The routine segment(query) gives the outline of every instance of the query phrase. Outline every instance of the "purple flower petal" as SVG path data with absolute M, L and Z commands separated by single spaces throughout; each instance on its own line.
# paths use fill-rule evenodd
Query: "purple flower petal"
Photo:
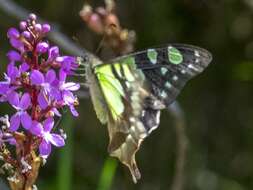
M 15 108 L 18 108 L 19 106 L 19 94 L 17 92 L 13 91 L 14 92 L 9 93 L 8 98 L 9 103 Z
M 61 117 L 62 116 L 60 112 L 55 108 L 52 109 L 52 110 L 56 116 Z
M 74 91 L 79 90 L 80 86 L 79 84 L 72 82 L 68 82 L 64 84 L 63 83 L 62 88 L 63 88 L 67 90 Z
M 5 82 L 0 82 L 0 94 L 2 95 L 7 93 L 7 92 L 10 88 L 9 89 L 9 84 L 8 84 Z
M 73 116 L 78 117 L 79 115 L 79 114 L 73 105 L 70 105 L 69 107 L 71 112 Z
M 77 68 L 78 66 L 78 64 L 76 58 L 71 56 L 62 56 L 64 57 L 60 57 L 56 59 L 61 63 L 62 69 L 64 69 L 65 72 L 67 72 L 67 74 L 70 74 L 71 70 Z
M 16 80 L 16 79 L 19 75 L 19 71 L 17 67 L 15 67 L 13 62 L 9 64 L 8 63 L 7 70 L 7 74 L 9 78 L 13 81 Z
M 48 52 L 49 55 L 48 60 L 51 61 L 55 59 L 57 59 L 55 58 L 59 56 L 59 48 L 56 46 L 54 46 L 49 49 L 49 54 Z
M 46 73 L 46 75 L 45 79 L 47 83 L 51 83 L 55 80 L 56 76 L 56 74 L 54 70 L 51 69 L 47 71 L 49 72 Z
M 54 125 L 54 121 L 52 117 L 50 117 L 46 119 L 43 124 L 44 128 L 45 133 L 46 132 L 50 132 L 52 129 Z
M 35 135 L 37 136 L 41 136 L 43 132 L 43 128 L 42 124 L 36 121 L 32 121 L 31 127 L 30 128 L 30 132 Z
M 24 93 L 20 101 L 20 103 L 19 107 L 23 109 L 24 110 L 25 110 L 29 107 L 31 103 L 31 99 L 29 94 L 28 93 Z
M 31 127 L 32 121 L 31 117 L 30 116 L 27 112 L 23 112 L 20 116 L 21 122 L 23 126 L 25 129 L 29 129 Z
M 59 71 L 59 80 L 63 82 L 65 81 L 67 76 L 66 72 L 62 69 Z
M 50 95 L 56 100 L 58 100 L 58 101 L 62 99 L 61 93 L 58 89 L 54 88 L 53 87 L 50 91 Z
M 62 94 L 64 102 L 65 102 L 65 104 L 69 105 L 72 104 L 70 105 L 74 104 L 76 98 L 75 97 L 71 91 L 67 91 L 65 90 Z
M 21 51 L 24 51 L 24 45 L 21 41 L 17 39 L 11 38 L 10 40 L 10 44 L 13 45 L 11 46 Z
M 48 156 L 51 152 L 51 144 L 46 142 L 47 141 L 43 140 L 42 141 L 39 147 L 39 151 L 41 156 Z
M 49 105 L 49 102 L 46 95 L 41 91 L 38 96 L 38 102 L 41 108 L 44 109 Z
M 9 130 L 12 132 L 17 131 L 20 125 L 20 116 L 18 114 L 14 114 L 10 119 L 10 125 Z
M 37 70 L 33 70 L 31 74 L 31 81 L 33 85 L 42 85 L 40 84 L 44 83 L 44 76 L 41 72 Z
M 8 59 L 11 61 L 21 61 L 21 55 L 16 51 L 12 50 L 8 52 L 7 55 Z
M 25 62 L 23 62 L 20 67 L 20 71 L 23 72 L 25 72 L 29 70 L 30 66 Z
M 64 141 L 63 137 L 59 136 L 61 135 L 55 134 L 51 134 L 51 138 L 50 136 L 49 140 L 53 145 L 57 147 L 61 147 L 65 145 L 65 141 Z

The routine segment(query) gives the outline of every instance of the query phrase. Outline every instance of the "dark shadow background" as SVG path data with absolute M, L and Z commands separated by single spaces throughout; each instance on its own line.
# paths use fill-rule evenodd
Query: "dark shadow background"
M 117 1 L 118 7 L 117 11 L 123 27 L 135 30 L 138 37 L 136 45 L 137 50 L 157 45 L 175 42 L 180 43 L 188 43 L 204 47 L 212 52 L 214 60 L 204 73 L 192 80 L 184 89 L 177 99 L 185 113 L 187 126 L 186 131 L 189 140 L 189 144 L 186 167 L 186 174 L 185 190 L 248 190 L 253 189 L 253 62 L 253 3 L 249 0 L 155 0 L 129 0 L 125 1 Z M 106 149 L 108 140 L 106 127 L 102 126 L 97 119 L 90 100 L 81 100 L 79 108 L 81 118 L 75 119 L 68 117 L 72 122 L 71 126 L 67 126 L 73 134 L 68 155 L 72 160 L 70 167 L 66 169 L 68 175 L 71 180 L 71 190 L 97 190 L 98 181 L 104 162 L 108 155 Z M 169 113 L 164 111 L 161 117 L 161 123 L 159 129 L 152 133 L 150 137 L 146 139 L 137 155 L 137 160 L 142 173 L 142 179 L 136 186 L 132 182 L 128 170 L 122 165 L 118 166 L 112 185 L 112 190 L 162 190 L 169 189 L 174 171 L 176 146 L 175 131 L 173 125 L 173 119 Z M 18 4 L 35 13 L 41 17 L 53 23 L 64 33 L 71 37 L 75 37 L 84 48 L 94 53 L 102 38 L 89 31 L 77 14 L 84 4 L 84 0 L 45 0 L 41 1 L 27 0 L 15 0 Z M 65 165 L 59 163 L 58 159 L 66 156 L 58 148 L 48 160 L 47 165 L 42 169 L 38 183 L 39 189 L 48 190 L 59 189 L 60 173 Z M 18 21 L 8 17 L 5 13 L 0 12 L 0 43 L 1 73 L 5 70 L 7 60 L 5 55 L 10 48 L 6 38 L 7 29 L 12 26 L 17 26 Z M 0 114 L 11 113 L 7 106 L 1 105 Z M 89 2 L 94 6 L 103 5 L 103 1 L 94 0 Z

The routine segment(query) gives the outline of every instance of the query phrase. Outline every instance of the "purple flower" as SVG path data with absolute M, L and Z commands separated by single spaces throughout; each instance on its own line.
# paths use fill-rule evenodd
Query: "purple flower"
M 57 62 L 61 64 L 61 67 L 65 72 L 66 73 L 69 75 L 70 75 L 74 74 L 73 70 L 74 70 L 79 66 L 77 62 L 75 57 L 69 56 L 60 56 L 62 57 L 58 57 L 56 58 L 56 62 Z
M 51 146 L 61 147 L 65 145 L 64 137 L 59 134 L 52 132 L 54 127 L 54 116 L 63 117 L 59 111 L 67 105 L 74 116 L 78 116 L 75 106 L 77 103 L 77 98 L 73 93 L 81 87 L 77 83 L 69 81 L 67 77 L 73 74 L 79 65 L 78 65 L 75 57 L 69 56 L 61 55 L 58 46 L 51 46 L 46 39 L 46 35 L 51 29 L 50 24 L 41 24 L 37 22 L 37 18 L 35 14 L 30 14 L 28 19 L 19 23 L 19 28 L 10 28 L 7 33 L 8 38 L 10 43 L 14 49 L 9 51 L 7 55 L 9 61 L 6 73 L 4 73 L 4 80 L 0 82 L 0 102 L 7 102 L 17 111 L 9 118 L 3 120 L 8 121 L 0 130 L 0 146 L 3 144 L 15 145 L 18 153 L 24 150 L 23 143 L 16 143 L 15 138 L 18 138 L 18 135 L 22 135 L 24 138 L 32 134 L 32 138 L 24 145 L 31 146 L 39 150 L 41 156 L 47 157 L 51 151 Z M 41 139 L 39 146 L 37 141 Z M 24 155 L 16 155 L 19 157 Z M 24 163 L 28 160 L 23 160 Z
M 33 70 L 31 74 L 31 83 L 34 85 L 40 86 L 41 88 L 41 90 L 38 97 L 38 101 L 42 109 L 46 108 L 54 97 L 57 96 L 56 91 L 55 89 L 54 91 L 55 85 L 54 87 L 53 83 L 56 79 L 56 74 L 54 70 L 50 69 L 51 70 L 48 70 L 45 76 L 41 72 L 37 70 Z
M 42 124 L 36 121 L 33 121 L 31 129 L 30 128 L 31 133 L 42 138 L 42 140 L 39 147 L 40 155 L 43 156 L 48 157 L 51 152 L 51 145 L 53 145 L 57 147 L 61 147 L 65 145 L 65 143 L 64 138 L 60 135 L 55 133 L 51 133 L 52 128 L 53 130 L 54 125 L 54 121 L 52 117 L 48 118 Z
M 4 73 L 4 75 L 5 81 L 0 81 L 0 93 L 1 97 L 0 98 L 0 102 L 4 102 L 7 101 L 7 98 L 12 91 L 16 89 L 16 87 L 15 86 L 11 86 L 12 83 L 17 82 L 16 79 L 16 78 L 20 76 L 20 73 L 17 67 L 14 66 L 14 63 L 10 63 L 7 67 L 7 73 Z
M 62 69 L 61 69 L 59 73 L 59 87 L 60 91 L 75 91 L 79 90 L 80 86 L 79 84 L 72 82 L 66 82 L 67 73 Z
M 13 132 L 13 131 L 17 131 L 21 123 L 25 129 L 29 129 L 31 125 L 31 118 L 29 114 L 28 114 L 26 110 L 27 110 L 31 103 L 30 96 L 28 93 L 24 93 L 22 97 L 20 98 L 19 99 L 19 94 L 16 92 L 12 92 L 9 96 L 8 98 L 9 102 L 17 111 L 11 118 L 10 121 L 10 126 L 9 130 Z
M 50 92 L 53 86 L 52 84 L 55 80 L 56 78 L 56 74 L 54 70 L 50 69 L 51 70 L 48 70 L 44 78 L 43 72 L 42 74 L 41 72 L 37 70 L 33 70 L 31 74 L 31 82 L 34 86 L 35 85 L 41 86 L 41 87 L 43 91 L 46 95 L 50 95 Z
M 40 42 L 42 43 L 38 43 L 36 47 L 36 51 L 39 53 L 46 53 L 49 47 L 49 44 L 45 42 Z
M 12 134 L 4 132 L 1 130 L 0 131 L 0 147 L 5 143 L 9 143 L 11 145 L 16 145 L 16 141 L 13 137 Z
M 79 90 L 80 86 L 79 84 L 72 82 L 66 82 L 67 73 L 62 69 L 61 69 L 59 73 L 59 89 L 62 93 L 62 98 L 66 106 L 67 105 L 68 105 L 72 114 L 77 117 L 78 115 L 78 113 L 75 108 L 74 105 L 76 101 L 76 98 L 71 91 L 75 91 Z
M 47 62 L 51 62 L 55 60 L 59 55 L 59 48 L 56 46 L 54 46 L 50 48 L 48 52 L 48 58 Z
M 20 72 L 18 68 L 15 66 L 14 67 L 14 63 L 10 63 L 9 65 L 8 63 L 7 69 L 7 73 L 5 77 L 5 79 L 11 83 L 16 81 L 16 77 L 17 79 L 20 75 Z

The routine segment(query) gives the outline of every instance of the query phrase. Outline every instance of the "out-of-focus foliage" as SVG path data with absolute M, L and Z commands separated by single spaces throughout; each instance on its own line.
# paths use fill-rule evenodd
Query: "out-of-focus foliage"
M 253 95 L 253 3 L 249 0 L 224 0 L 220 1 L 202 0 L 127 0 L 125 1 L 117 1 L 117 11 L 123 27 L 135 30 L 137 35 L 137 41 L 136 48 L 139 49 L 173 42 L 188 43 L 204 47 L 210 50 L 214 56 L 213 62 L 205 72 L 190 82 L 182 92 L 178 99 L 185 112 L 189 145 L 186 167 L 186 190 L 242 190 L 253 189 L 253 103 L 252 99 Z M 100 124 L 96 117 L 90 100 L 82 100 L 80 104 L 80 118 L 69 122 L 65 121 L 60 123 L 73 132 L 68 152 L 55 151 L 48 161 L 46 167 L 42 169 L 38 185 L 41 189 L 54 190 L 66 183 L 70 183 L 71 189 L 78 190 L 86 189 L 91 190 L 98 189 L 99 182 L 104 166 L 107 155 L 106 147 L 108 142 L 106 128 Z M 161 118 L 161 125 L 144 143 L 137 157 L 142 174 L 142 179 L 136 186 L 132 183 L 130 175 L 124 166 L 119 165 L 113 178 L 111 189 L 130 190 L 128 189 L 149 190 L 168 189 L 171 183 L 175 165 L 176 141 L 172 118 L 165 110 Z M 77 14 L 84 4 L 83 0 L 46 0 L 42 1 L 22 0 L 16 0 L 17 3 L 54 23 L 67 35 L 75 37 L 83 47 L 94 52 L 102 39 L 89 31 Z M 17 20 L 9 19 L 4 13 L 0 12 L 0 39 L 1 73 L 5 68 L 7 61 L 5 55 L 9 46 L 6 39 L 6 32 L 9 27 L 17 24 Z M 94 0 L 89 2 L 93 5 L 101 5 L 103 1 Z M 0 107 L 0 113 L 3 114 L 10 110 L 6 107 Z M 59 169 L 59 167 L 68 167 L 68 169 Z M 60 164 L 66 161 L 66 165 Z

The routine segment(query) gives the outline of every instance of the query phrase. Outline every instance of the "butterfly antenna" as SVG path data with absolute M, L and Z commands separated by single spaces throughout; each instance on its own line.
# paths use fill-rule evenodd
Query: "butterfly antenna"
M 55 125 L 55 128 L 57 128 L 62 120 L 62 117 L 60 117 L 57 121 Z M 61 114 L 64 115 L 64 114 L 65 113 Z
M 62 121 L 62 117 L 66 114 L 66 110 L 65 112 L 63 108 L 62 110 L 62 114 L 61 112 L 62 116 L 60 117 L 59 118 L 56 123 L 55 126 L 55 127 L 59 126 L 60 122 Z M 66 108 L 65 107 L 65 109 L 66 109 Z
M 102 47 L 105 42 L 106 34 L 103 34 L 103 36 L 95 52 L 96 56 L 98 54 Z

